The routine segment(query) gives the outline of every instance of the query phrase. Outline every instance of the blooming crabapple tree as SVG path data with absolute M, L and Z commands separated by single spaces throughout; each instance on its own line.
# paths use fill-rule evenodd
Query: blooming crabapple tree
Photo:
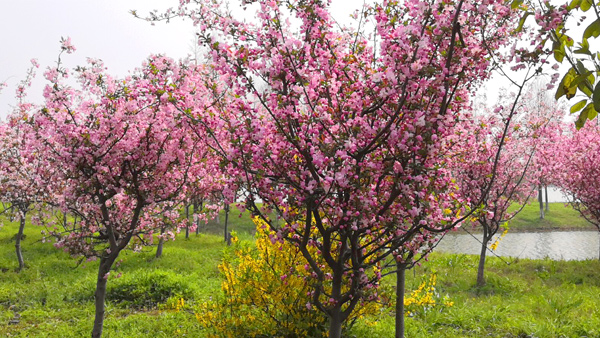
M 15 248 L 18 264 L 18 271 L 22 270 L 25 266 L 21 250 L 21 243 L 26 221 L 26 216 L 36 203 L 41 202 L 47 194 L 45 192 L 42 176 L 39 175 L 44 167 L 47 172 L 50 168 L 46 168 L 45 164 L 37 159 L 28 162 L 22 155 L 22 150 L 29 127 L 23 123 L 27 112 L 32 106 L 26 99 L 27 88 L 35 76 L 35 70 L 38 66 L 37 61 L 32 60 L 32 66 L 29 70 L 27 76 L 18 86 L 16 91 L 17 105 L 14 111 L 8 116 L 7 121 L 0 125 L 0 195 L 2 200 L 10 203 L 10 207 L 2 212 L 13 212 L 17 214 L 19 222 L 19 228 L 15 240 Z
M 195 185 L 189 183 L 194 180 L 210 180 L 212 162 L 205 143 L 194 133 L 190 132 L 191 120 L 173 105 L 175 101 L 185 102 L 185 97 L 206 97 L 193 78 L 186 76 L 188 69 L 183 65 L 163 56 L 151 56 L 142 67 L 124 79 L 117 80 L 106 73 L 101 61 L 91 59 L 87 66 L 70 71 L 60 65 L 44 73 L 50 83 L 44 90 L 45 106 L 27 119 L 33 131 L 28 134 L 28 157 L 40 156 L 50 166 L 56 168 L 48 183 L 51 188 L 58 184 L 65 185 L 60 195 L 53 197 L 60 209 L 77 217 L 63 228 L 56 223 L 50 233 L 56 237 L 56 246 L 76 255 L 100 259 L 95 294 L 96 314 L 91 337 L 100 337 L 102 333 L 107 279 L 112 267 L 120 252 L 134 241 L 136 245 L 152 243 L 153 234 L 162 224 L 162 215 L 177 221 L 178 213 L 174 211 Z M 78 82 L 78 88 L 67 85 L 65 78 L 73 74 Z M 72 52 L 70 45 L 63 40 L 63 51 Z M 200 76 L 200 70 L 194 70 L 193 74 Z
M 470 90 L 489 74 L 489 55 L 508 42 L 517 19 L 509 4 L 502 1 L 408 1 L 402 4 L 394 1 L 384 1 L 356 13 L 354 26 L 340 28 L 329 13 L 329 1 L 241 1 L 242 6 L 256 10 L 256 22 L 246 23 L 235 18 L 220 1 L 183 1 L 177 14 L 190 17 L 200 29 L 199 41 L 209 47 L 214 66 L 230 88 L 214 123 L 229 141 L 221 146 L 221 155 L 229 161 L 231 173 L 237 173 L 248 196 L 247 206 L 276 232 L 273 240 L 288 240 L 296 244 L 307 261 L 306 269 L 311 271 L 313 289 L 310 304 L 329 315 L 329 337 L 339 337 L 344 322 L 369 289 L 377 287 L 380 276 L 370 272 L 388 257 L 394 257 L 402 269 L 413 262 L 408 250 L 416 252 L 434 240 L 424 232 L 443 232 L 456 213 L 443 211 L 456 209 L 457 200 L 448 189 L 452 186 L 449 176 L 440 165 L 440 148 L 455 126 L 457 112 L 467 104 Z M 378 54 L 374 49 L 368 25 L 375 25 Z M 283 226 L 267 216 L 274 211 L 284 219 Z M 170 19 L 172 12 L 163 16 L 153 15 L 152 20 Z M 264 209 L 254 203 L 260 198 L 264 203 Z M 403 321 L 396 336 L 403 336 Z
M 527 86 L 525 96 L 522 104 L 529 112 L 527 115 L 528 124 L 536 129 L 536 155 L 533 162 L 532 168 L 535 172 L 533 176 L 537 177 L 538 199 L 540 210 L 540 218 L 543 219 L 548 209 L 548 194 L 547 187 L 553 180 L 553 171 L 549 169 L 552 165 L 552 149 L 551 145 L 556 142 L 564 125 L 562 121 L 565 109 L 563 105 L 558 103 L 550 95 L 550 91 L 547 87 L 547 78 L 541 77 Z M 546 206 L 544 211 L 542 188 L 545 188 L 546 200 Z
M 458 143 L 453 146 L 457 152 L 451 164 L 462 198 L 467 201 L 470 208 L 475 210 L 470 219 L 483 229 L 482 245 L 477 275 L 477 286 L 485 286 L 484 270 L 486 255 L 490 241 L 502 226 L 516 215 L 521 209 L 509 213 L 508 208 L 514 203 L 525 205 L 528 199 L 533 194 L 531 168 L 535 150 L 528 138 L 527 127 L 522 125 L 523 121 L 514 121 L 510 127 L 511 119 L 501 115 L 502 106 L 497 108 L 496 114 L 491 114 L 473 117 L 473 121 L 465 121 L 463 128 L 457 131 Z
M 14 212 L 18 216 L 19 224 L 18 232 L 15 238 L 15 248 L 18 264 L 18 271 L 22 270 L 25 266 L 24 260 L 22 254 L 21 247 L 27 214 L 32 210 L 33 206 L 45 198 L 44 187 L 38 174 L 40 172 L 39 168 L 45 164 L 35 160 L 28 163 L 21 155 L 21 150 L 24 140 L 23 134 L 26 128 L 19 121 L 20 115 L 16 113 L 10 116 L 8 122 L 0 124 L 0 195 L 2 200 L 10 203 L 10 208 L 2 212 Z
M 569 203 L 589 222 L 600 230 L 600 180 L 597 174 L 600 163 L 600 127 L 589 123 L 580 129 L 571 128 L 554 147 L 554 169 L 556 180 L 555 184 L 569 197 Z

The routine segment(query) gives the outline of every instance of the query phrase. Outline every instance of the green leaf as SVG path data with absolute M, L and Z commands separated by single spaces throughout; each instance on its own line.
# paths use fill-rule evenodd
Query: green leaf
M 592 0 L 582 0 L 580 5 L 580 9 L 584 12 L 588 11 L 591 8 L 592 4 Z
M 600 34 L 600 19 L 597 19 L 586 28 L 583 34 L 583 39 L 587 39 L 591 37 L 597 38 Z
M 581 43 L 580 44 L 580 48 L 574 51 L 574 53 L 579 54 L 581 54 L 592 55 L 589 49 L 589 43 L 587 39 L 585 38 L 583 38 Z
M 598 113 L 595 109 L 591 109 L 588 113 L 587 119 L 589 120 L 593 120 L 598 114 Z
M 525 12 L 523 16 L 521 18 L 519 22 L 519 24 L 516 30 L 517 32 L 521 32 L 523 28 L 525 22 L 528 16 L 532 14 L 531 12 Z
M 586 69 L 585 71 L 573 79 L 569 85 L 568 84 L 569 89 L 573 88 L 578 87 L 581 82 L 587 80 L 588 80 L 588 78 L 592 73 L 593 72 Z
M 565 90 L 561 83 L 557 88 L 557 90 L 555 94 L 555 99 L 558 100 L 558 99 L 566 94 Z
M 569 10 L 574 9 L 580 6 L 581 0 L 574 0 L 569 4 L 568 8 Z
M 524 1 L 525 0 L 513 0 L 511 4 L 511 8 L 513 9 L 517 9 Z
M 600 82 L 598 82 L 595 87 L 592 98 L 593 102 L 594 108 L 596 111 L 600 111 Z
M 590 74 L 586 81 L 582 81 L 577 85 L 578 89 L 586 95 L 591 98 L 593 94 L 592 92 L 594 80 L 594 78 L 593 74 Z
M 587 102 L 587 99 L 583 99 L 585 100 L 582 100 L 577 103 L 570 108 L 570 113 L 572 114 L 579 111 L 583 108 L 584 108 Z
M 582 110 L 579 116 L 577 121 L 575 123 L 577 129 L 579 129 L 584 126 L 585 122 L 588 120 L 588 116 L 591 110 L 593 110 L 593 105 L 594 104 L 590 103 Z
M 563 85 L 565 92 L 565 94 L 566 98 L 570 100 L 573 96 L 574 97 L 577 90 L 577 88 L 576 84 L 572 85 L 577 78 L 578 78 L 577 74 L 573 68 L 571 68 L 568 73 L 567 73 L 563 79 L 562 87 Z
M 587 72 L 588 71 L 584 64 L 579 60 L 577 60 L 576 65 L 576 69 L 579 74 L 583 74 Z
M 554 52 L 554 57 L 557 62 L 562 63 L 563 60 L 565 56 L 564 48 L 560 48 L 562 49 L 555 49 Z
M 564 75 L 557 89 L 557 91 L 555 95 L 555 99 L 557 100 L 561 97 L 567 94 L 567 98 L 569 99 L 574 96 L 575 91 L 576 93 L 576 88 L 571 90 L 570 85 L 577 76 L 577 73 L 574 68 L 570 68 L 568 72 Z

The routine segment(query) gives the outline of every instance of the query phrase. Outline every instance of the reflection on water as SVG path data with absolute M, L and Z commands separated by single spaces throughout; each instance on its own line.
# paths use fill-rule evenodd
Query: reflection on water
M 542 259 L 547 257 L 554 260 L 574 260 L 597 259 L 599 255 L 599 236 L 597 231 L 554 231 L 551 232 L 508 233 L 500 242 L 495 253 L 500 256 L 506 256 L 535 259 Z M 473 254 L 480 254 L 482 233 L 474 233 L 475 238 L 461 230 L 457 232 L 452 232 L 447 234 L 440 242 L 435 251 L 445 252 Z M 488 252 L 488 257 L 493 255 Z

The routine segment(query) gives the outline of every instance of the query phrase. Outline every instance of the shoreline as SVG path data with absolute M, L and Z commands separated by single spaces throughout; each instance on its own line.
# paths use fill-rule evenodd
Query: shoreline
M 515 228 L 509 228 L 508 231 L 510 233 L 522 233 L 545 232 L 572 232 L 589 231 L 600 232 L 600 230 L 593 226 L 583 227 L 560 227 L 555 226 L 553 227 L 537 227 L 525 228 L 521 227 Z M 454 233 L 461 232 L 466 233 L 466 231 L 460 231 L 466 228 L 466 230 L 472 233 L 482 233 L 481 227 L 472 227 L 470 230 L 467 225 L 466 227 L 458 227 L 454 229 L 449 231 L 448 233 Z M 506 228 L 501 227 L 496 234 L 501 234 Z

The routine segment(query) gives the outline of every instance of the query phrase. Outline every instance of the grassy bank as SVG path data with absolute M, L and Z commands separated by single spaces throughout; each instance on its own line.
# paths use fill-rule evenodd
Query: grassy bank
M 477 258 L 473 256 L 437 254 L 428 262 L 407 274 L 407 290 L 414 290 L 435 271 L 437 278 L 436 292 L 441 296 L 447 295 L 454 305 L 449 307 L 434 307 L 428 311 L 417 311 L 407 321 L 407 337 L 600 337 L 600 263 L 596 261 L 566 262 L 520 260 L 508 266 L 498 260 L 490 257 L 487 267 L 488 286 L 481 289 L 474 287 Z M 217 266 L 222 257 L 224 245 L 220 236 L 203 234 L 186 240 L 180 235 L 177 241 L 167 243 L 162 259 L 153 259 L 154 249 L 149 247 L 140 253 L 125 252 L 119 268 L 111 274 L 109 281 L 109 301 L 105 326 L 105 337 L 203 337 L 204 333 L 191 310 L 202 301 L 219 295 L 221 279 Z M 40 228 L 28 226 L 23 244 L 26 269 L 20 273 L 15 273 L 16 263 L 13 238 L 17 226 L 6 222 L 0 233 L 0 337 L 81 337 L 90 335 L 93 317 L 93 294 L 97 262 L 87 262 L 78 267 L 73 259 L 50 244 L 40 242 Z M 393 331 L 393 312 L 387 311 L 358 323 L 349 335 L 356 337 L 390 337 Z M 181 297 L 185 298 L 188 310 L 176 311 L 176 303 Z M 236 224 L 234 216 L 232 228 L 240 232 L 250 230 Z
M 582 230 L 596 230 L 596 228 L 588 222 L 575 210 L 570 206 L 563 203 L 549 203 L 549 209 L 545 214 L 545 218 L 540 220 L 539 213 L 539 203 L 532 203 L 525 206 L 521 212 L 512 220 L 509 222 L 510 232 L 523 231 Z M 229 219 L 230 229 L 234 230 L 244 239 L 251 239 L 255 229 L 253 223 L 246 213 L 241 214 L 236 207 L 232 205 Z M 207 224 L 202 225 L 202 231 L 212 234 L 218 235 L 222 235 L 225 216 L 224 211 L 221 211 L 218 219 L 209 220 Z M 509 210 L 513 211 L 519 207 L 515 205 Z
M 511 231 L 563 230 L 595 230 L 596 228 L 589 223 L 575 210 L 570 206 L 564 204 L 566 203 L 549 203 L 549 209 L 545 214 L 545 219 L 540 219 L 539 203 L 532 203 L 525 206 L 523 209 L 509 224 Z M 514 205 L 513 210 L 518 209 Z

